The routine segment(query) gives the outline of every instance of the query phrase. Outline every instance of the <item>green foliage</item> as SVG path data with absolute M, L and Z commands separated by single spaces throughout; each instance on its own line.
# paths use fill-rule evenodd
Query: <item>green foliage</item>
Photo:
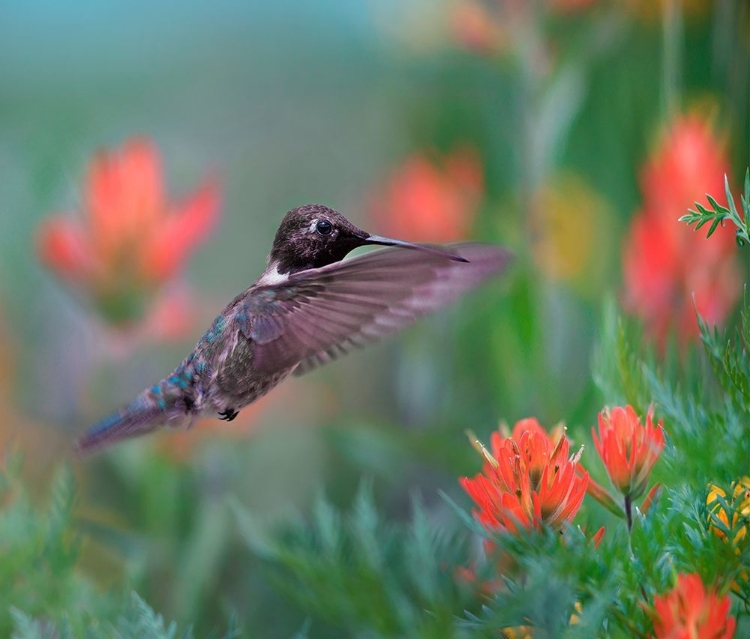
M 728 180 L 725 174 L 725 191 L 728 204 L 728 208 L 718 204 L 710 194 L 706 196 L 710 206 L 711 210 L 696 202 L 697 212 L 691 209 L 689 213 L 679 218 L 679 221 L 683 221 L 690 225 L 695 224 L 695 231 L 711 222 L 707 235 L 709 239 L 718 226 L 728 219 L 736 226 L 736 240 L 740 248 L 750 241 L 750 169 L 748 169 L 745 176 L 744 189 L 744 196 L 740 196 L 744 215 L 739 215 L 730 189 Z
M 570 619 L 575 610 L 576 601 L 581 604 L 584 615 L 575 629 L 590 637 L 593 630 L 600 628 L 607 612 L 611 612 L 617 585 L 622 578 L 621 567 L 614 557 L 605 557 L 605 553 L 593 552 L 592 544 L 579 529 L 571 528 L 563 536 L 547 528 L 523 536 L 501 535 L 489 535 L 497 549 L 483 571 L 489 576 L 496 566 L 512 567 L 502 578 L 503 587 L 496 590 L 485 603 L 480 615 L 466 614 L 465 625 L 474 632 L 489 636 L 502 628 L 521 626 L 532 626 L 544 636 L 557 636 L 570 631 Z M 495 570 L 494 580 L 499 579 Z
M 640 415 L 645 413 L 651 401 L 650 390 L 646 378 L 643 362 L 645 358 L 650 356 L 644 349 L 642 336 L 636 326 L 619 316 L 617 306 L 610 300 L 605 304 L 600 342 L 594 354 L 593 378 L 609 405 L 618 405 L 631 404 Z
M 413 520 L 408 524 L 386 522 L 376 509 L 370 485 L 363 482 L 350 512 L 344 513 L 337 510 L 322 496 L 317 500 L 309 522 L 301 521 L 288 527 L 270 542 L 261 544 L 253 535 L 247 535 L 248 544 L 263 558 L 273 582 L 286 597 L 308 615 L 330 626 L 325 636 L 390 637 L 397 636 L 426 637 L 469 636 L 460 630 L 459 615 L 474 604 L 470 587 L 456 579 L 456 568 L 465 564 L 468 554 L 466 536 L 447 533 L 427 512 L 419 499 L 413 499 Z M 240 511 L 239 515 L 248 531 L 248 513 Z
M 161 616 L 157 614 L 133 592 L 126 604 L 110 621 L 92 620 L 82 629 L 75 630 L 69 619 L 62 619 L 58 624 L 44 619 L 36 619 L 15 609 L 12 614 L 15 625 L 12 639 L 50 639 L 58 637 L 62 639 L 80 637 L 110 639 L 129 638 L 158 639 L 193 639 L 193 633 L 189 628 L 180 634 L 174 621 L 166 626 Z
M 62 469 L 55 478 L 47 506 L 41 509 L 37 508 L 28 494 L 21 476 L 21 456 L 9 456 L 4 469 L 0 469 L 0 603 L 0 636 L 18 639 L 75 638 L 79 637 L 96 638 L 192 639 L 193 635 L 190 628 L 180 631 L 174 622 L 167 623 L 135 593 L 128 595 L 122 590 L 103 592 L 77 569 L 81 540 L 77 533 L 74 515 L 75 483 L 69 468 Z M 233 623 L 224 637 L 229 639 L 240 635 Z
M 59 472 L 53 484 L 49 503 L 41 510 L 35 509 L 20 477 L 20 458 L 11 456 L 3 473 L 0 516 L 0 626 L 0 636 L 9 636 L 14 625 L 14 609 L 34 617 L 43 615 L 47 623 L 62 623 L 79 635 L 91 617 L 108 612 L 114 603 L 114 597 L 100 595 L 87 580 L 74 570 L 78 555 L 78 538 L 73 534 L 72 509 L 74 494 L 74 482 L 69 469 Z M 15 612 L 15 618 L 19 619 L 20 612 Z
M 750 347 L 750 303 L 747 298 L 748 292 L 746 291 L 745 307 L 741 313 L 741 319 L 732 339 L 728 333 L 723 333 L 717 328 L 712 328 L 699 318 L 702 341 L 708 358 L 715 374 L 733 407 L 740 412 L 747 412 L 750 405 L 750 358 L 748 354 Z

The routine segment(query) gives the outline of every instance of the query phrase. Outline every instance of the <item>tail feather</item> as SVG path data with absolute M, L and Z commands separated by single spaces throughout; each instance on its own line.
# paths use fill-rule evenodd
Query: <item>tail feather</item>
M 75 448 L 79 454 L 86 454 L 91 453 L 120 440 L 137 436 L 153 431 L 163 422 L 164 411 L 157 407 L 144 401 L 139 398 L 121 410 L 105 418 L 92 427 L 87 433 L 77 440 Z

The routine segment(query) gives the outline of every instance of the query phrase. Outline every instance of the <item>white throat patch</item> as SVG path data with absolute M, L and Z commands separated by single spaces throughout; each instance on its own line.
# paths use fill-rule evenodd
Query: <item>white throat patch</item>
M 271 262 L 257 281 L 257 286 L 272 286 L 284 283 L 288 280 L 288 274 L 280 274 L 278 268 L 278 262 Z

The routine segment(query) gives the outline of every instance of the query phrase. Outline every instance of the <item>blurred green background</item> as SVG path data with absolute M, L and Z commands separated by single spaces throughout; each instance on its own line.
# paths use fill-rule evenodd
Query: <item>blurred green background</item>
M 403 334 L 282 386 L 228 427 L 205 424 L 185 435 L 161 435 L 121 445 L 94 458 L 71 461 L 80 488 L 77 514 L 86 536 L 81 558 L 85 571 L 106 589 L 125 581 L 168 618 L 194 622 L 202 633 L 219 625 L 233 609 L 247 628 L 264 636 L 290 636 L 305 619 L 276 595 L 244 543 L 234 514 L 238 504 L 251 513 L 261 535 L 295 513 L 304 513 L 321 490 L 337 504 L 349 504 L 362 477 L 372 477 L 378 504 L 393 518 L 404 517 L 414 490 L 422 494 L 435 521 L 447 520 L 438 488 L 461 499 L 455 477 L 477 470 L 476 454 L 465 442 L 467 427 L 486 441 L 498 423 L 533 415 L 549 427 L 564 419 L 574 440 L 583 443 L 602 403 L 589 371 L 604 298 L 621 298 L 621 255 L 629 219 L 642 202 L 638 173 L 672 115 L 695 110 L 710 117 L 729 154 L 735 185 L 749 162 L 748 5 L 739 1 L 531 3 L 522 19 L 467 19 L 461 2 L 373 0 L 162 2 L 68 2 L 4 0 L 0 13 L 0 444 L 24 451 L 24 471 L 42 491 L 58 462 L 69 459 L 74 436 L 176 366 L 224 305 L 259 275 L 282 213 L 301 203 L 325 202 L 371 232 L 388 234 L 389 181 L 409 157 L 422 156 L 441 162 L 459 149 L 472 149 L 481 166 L 479 194 L 467 209 L 466 237 L 511 245 L 519 257 L 511 273 Z M 208 172 L 219 176 L 223 200 L 219 222 L 171 287 L 190 291 L 187 325 L 173 336 L 121 335 L 79 302 L 38 262 L 34 238 L 39 222 L 54 213 L 79 210 L 88 160 L 100 147 L 115 148 L 134 134 L 152 138 L 161 150 L 170 195 L 186 195 Z M 494 33 L 490 49 L 480 35 Z M 497 3 L 477 3 L 492 13 Z M 421 229 L 429 234 L 430 210 Z

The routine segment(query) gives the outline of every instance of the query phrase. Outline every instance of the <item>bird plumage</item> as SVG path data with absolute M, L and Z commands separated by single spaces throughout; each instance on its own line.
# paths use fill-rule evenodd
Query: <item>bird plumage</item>
M 130 404 L 93 427 L 77 444 L 78 451 L 90 452 L 118 440 L 149 432 L 160 426 L 189 426 L 197 416 L 214 414 L 230 420 L 242 408 L 270 390 L 291 373 L 302 374 L 345 353 L 397 331 L 422 316 L 450 302 L 507 266 L 511 258 L 509 250 L 497 246 L 467 243 L 440 247 L 410 244 L 369 234 L 351 225 L 342 215 L 326 207 L 310 205 L 289 211 L 278 231 L 266 270 L 256 282 L 230 302 L 199 341 L 192 353 L 165 379 L 138 395 Z M 390 244 L 395 246 L 343 261 L 349 250 L 367 244 Z

